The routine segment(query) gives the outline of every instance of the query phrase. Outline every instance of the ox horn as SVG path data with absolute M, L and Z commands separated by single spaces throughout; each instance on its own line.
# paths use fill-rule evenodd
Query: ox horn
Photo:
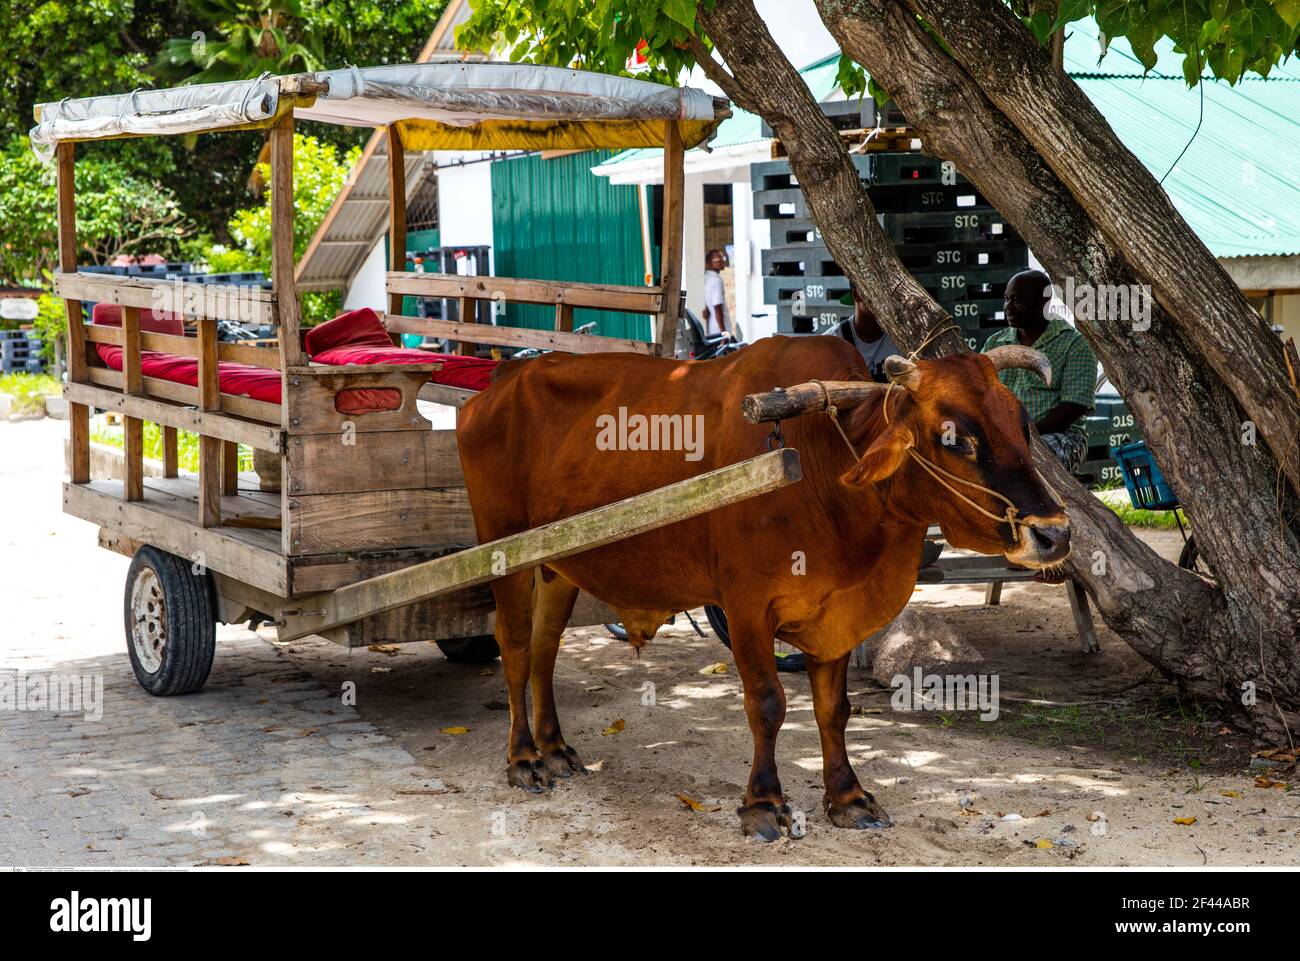
M 914 362 L 897 354 L 887 357 L 883 363 L 883 370 L 892 382 L 909 390 L 915 390 L 921 381 L 921 373 Z
M 992 362 L 995 371 L 1013 368 L 1024 369 L 1038 374 L 1047 386 L 1051 387 L 1051 363 L 1044 354 L 1031 348 L 1020 345 L 1004 345 L 993 348 L 984 355 Z

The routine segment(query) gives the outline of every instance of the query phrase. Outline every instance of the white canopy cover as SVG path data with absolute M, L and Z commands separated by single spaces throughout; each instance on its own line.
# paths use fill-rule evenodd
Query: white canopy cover
M 268 126 L 289 111 L 300 118 L 338 124 L 376 127 L 396 124 L 407 149 L 586 149 L 663 145 L 665 122 L 676 122 L 687 147 L 707 139 L 728 112 L 726 101 L 690 87 L 676 88 L 634 79 L 563 68 L 505 63 L 453 61 L 357 68 L 235 82 L 187 86 L 41 104 L 36 109 L 37 124 L 30 133 L 37 154 L 49 158 L 56 142 L 206 132 Z

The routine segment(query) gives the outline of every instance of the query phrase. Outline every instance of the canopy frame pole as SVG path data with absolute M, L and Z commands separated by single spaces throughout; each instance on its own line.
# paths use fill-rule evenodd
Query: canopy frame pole
M 294 117 L 290 112 L 271 128 L 272 281 L 276 300 L 278 337 L 282 372 L 304 364 L 300 330 L 300 313 L 296 290 L 293 228 L 294 210 L 293 185 Z
M 663 297 L 662 312 L 658 318 L 657 344 L 659 356 L 674 357 L 681 305 L 684 207 L 684 144 L 676 122 L 670 120 L 665 123 L 664 168 L 664 191 L 660 272 Z
M 60 272 L 76 273 L 75 163 L 74 142 L 64 141 L 56 145 L 57 215 Z M 90 462 L 89 407 L 84 404 L 69 402 L 70 459 L 70 481 L 81 485 L 90 481 Z M 68 379 L 70 383 L 88 383 L 87 344 L 83 318 L 83 306 L 80 300 L 64 298 L 67 327 L 68 357 L 67 361 Z
M 407 236 L 406 209 L 406 180 L 404 150 L 397 124 L 390 124 L 386 129 L 388 158 L 389 202 L 390 229 L 389 234 L 390 271 L 405 272 Z M 403 294 L 390 292 L 388 299 L 388 310 L 390 314 L 402 314 Z M 392 334 L 393 342 L 399 344 L 400 334 Z

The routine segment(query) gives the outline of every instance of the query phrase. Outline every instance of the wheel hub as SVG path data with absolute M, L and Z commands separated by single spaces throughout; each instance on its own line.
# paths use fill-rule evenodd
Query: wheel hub
M 131 597 L 132 621 L 131 642 L 138 661 L 143 669 L 150 674 L 157 673 L 163 662 L 167 640 L 165 603 L 160 581 L 153 570 L 146 567 L 141 569 L 132 586 Z

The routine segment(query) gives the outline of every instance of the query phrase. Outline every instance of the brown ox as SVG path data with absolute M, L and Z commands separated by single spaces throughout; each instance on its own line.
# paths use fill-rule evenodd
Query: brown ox
M 857 780 L 847 757 L 844 734 L 849 713 L 846 679 L 850 649 L 896 616 L 913 594 L 927 525 L 939 524 L 948 543 L 1036 568 L 1063 559 L 1069 550 L 1068 520 L 1031 465 L 1026 411 L 995 376 L 995 366 L 1028 366 L 1050 376 L 1042 354 L 1012 346 L 996 357 L 968 354 L 911 363 L 895 356 L 887 364 L 895 383 L 885 411 L 882 391 L 840 418 L 857 458 L 824 413 L 784 421 L 785 442 L 801 453 L 803 480 L 787 488 L 491 583 L 497 606 L 496 630 L 509 691 L 508 780 L 532 793 L 584 768 L 562 735 L 552 690 L 558 643 L 580 587 L 618 610 L 634 644 L 643 644 L 672 613 L 712 603 L 725 609 L 754 744 L 752 771 L 740 812 L 744 832 L 771 841 L 791 822 L 775 764 L 775 740 L 786 713 L 784 692 L 774 666 L 773 636 L 805 652 L 824 758 L 825 811 L 833 825 L 852 828 L 887 827 L 891 820 Z M 839 338 L 765 339 L 723 359 L 697 363 L 624 354 L 573 356 L 554 354 L 502 367 L 494 384 L 462 408 L 458 429 L 459 449 L 480 543 L 513 534 L 761 454 L 769 426 L 747 423 L 739 413 L 745 395 L 810 380 L 867 380 L 859 353 Z M 621 407 L 632 414 L 703 415 L 702 458 L 689 460 L 684 450 L 603 449 L 596 439 Z M 1024 526 L 993 520 L 954 494 L 955 489 L 992 515 L 1004 517 L 1006 504 L 976 488 L 937 479 L 908 448 L 950 474 L 997 491 L 1013 503 Z M 532 729 L 526 713 L 526 690 L 531 680 L 534 709 Z

